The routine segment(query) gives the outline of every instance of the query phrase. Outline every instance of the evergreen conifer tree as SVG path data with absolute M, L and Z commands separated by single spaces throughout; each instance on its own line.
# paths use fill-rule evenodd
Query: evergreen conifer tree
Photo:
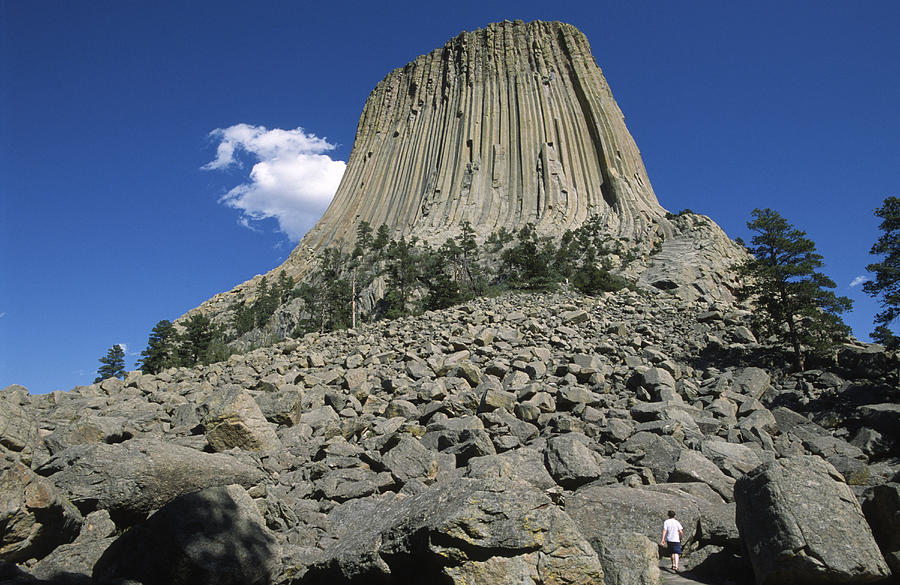
M 402 237 L 398 240 L 391 240 L 386 249 L 387 263 L 385 269 L 387 276 L 387 289 L 383 301 L 382 314 L 388 318 L 395 318 L 410 314 L 412 311 L 409 304 L 413 291 L 420 279 L 419 264 L 419 256 L 417 249 L 418 241 L 415 237 L 409 240 Z
M 277 284 L 270 286 L 268 282 L 267 277 L 263 276 L 257 287 L 257 298 L 253 306 L 256 327 L 261 327 L 266 324 L 277 308 L 280 302 L 281 293 Z
M 369 223 L 363 220 L 357 227 L 357 232 L 356 247 L 359 251 L 354 251 L 354 256 L 363 256 L 371 251 L 374 239 L 372 233 L 372 229 Z
M 900 314 L 900 199 L 893 196 L 886 198 L 880 208 L 875 211 L 875 215 L 883 219 L 879 227 L 882 234 L 870 250 L 870 254 L 882 257 L 881 261 L 867 265 L 866 269 L 876 275 L 874 280 L 864 283 L 863 288 L 865 292 L 874 297 L 879 297 L 882 311 L 875 316 L 876 330 L 872 335 L 873 339 L 891 349 L 897 349 L 900 344 L 900 338 L 889 329 L 888 325 L 895 321 Z
M 149 336 L 147 348 L 141 352 L 142 359 L 139 366 L 142 372 L 149 374 L 155 374 L 176 364 L 176 344 L 177 334 L 172 323 L 167 320 L 161 320 L 154 327 Z
M 548 290 L 554 288 L 561 278 L 555 267 L 554 259 L 556 255 L 556 250 L 550 238 L 539 236 L 534 225 L 529 223 L 522 227 L 517 236 L 517 243 L 512 247 L 504 250 L 501 255 L 502 262 L 501 273 L 501 278 L 514 287 L 535 290 Z
M 287 275 L 286 270 L 280 270 L 278 277 L 273 293 L 277 300 L 277 306 L 289 301 L 294 291 L 295 281 L 293 277 Z
M 94 381 L 96 383 L 101 382 L 106 379 L 114 377 L 119 378 L 124 377 L 125 371 L 125 364 L 124 359 L 125 355 L 123 347 L 117 344 L 111 347 L 105 356 L 99 359 L 102 365 L 98 369 L 98 374 Z
M 848 334 L 849 330 L 838 315 L 851 308 L 851 300 L 846 297 L 839 297 L 827 289 L 836 287 L 832 280 L 816 270 L 823 266 L 822 256 L 817 253 L 814 242 L 807 238 L 805 232 L 792 226 L 778 212 L 768 209 L 756 209 L 752 212 L 753 220 L 746 224 L 755 233 L 748 248 L 753 257 L 740 266 L 740 272 L 748 279 L 737 296 L 750 302 L 754 309 L 754 323 L 757 329 L 767 335 L 774 335 L 793 350 L 795 368 L 803 370 L 805 357 L 803 346 L 811 346 L 814 350 L 823 351 Z
M 184 322 L 184 331 L 179 337 L 180 342 L 178 347 L 179 365 L 190 367 L 208 360 L 208 351 L 216 336 L 216 332 L 209 318 L 201 314 L 194 314 Z
M 248 305 L 244 302 L 240 302 L 234 309 L 234 313 L 232 319 L 232 324 L 238 337 L 252 330 L 255 326 L 255 314 L 252 305 Z
M 379 225 L 379 227 L 371 244 L 371 248 L 376 254 L 376 256 L 380 258 L 383 254 L 391 240 L 390 235 L 390 230 L 386 224 Z

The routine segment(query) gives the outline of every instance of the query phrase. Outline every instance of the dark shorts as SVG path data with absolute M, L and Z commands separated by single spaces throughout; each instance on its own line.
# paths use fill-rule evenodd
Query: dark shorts
M 682 546 L 680 542 L 667 541 L 667 547 L 670 554 L 682 554 Z

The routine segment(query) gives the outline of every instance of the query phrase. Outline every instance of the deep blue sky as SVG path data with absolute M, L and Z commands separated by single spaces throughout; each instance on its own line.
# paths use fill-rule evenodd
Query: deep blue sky
M 18 382 L 37 394 L 91 382 L 107 348 L 120 342 L 137 355 L 156 321 L 175 318 L 206 299 L 280 263 L 293 247 L 273 219 L 255 223 L 255 231 L 240 225 L 240 212 L 219 202 L 220 196 L 246 181 L 250 166 L 213 171 L 200 169 L 217 157 L 213 130 L 238 124 L 304 130 L 337 145 L 328 155 L 346 161 L 364 101 L 375 84 L 391 70 L 439 46 L 459 32 L 503 19 L 562 20 L 578 26 L 587 36 L 638 144 L 660 202 L 673 212 L 685 208 L 708 214 L 733 237 L 747 237 L 746 222 L 755 207 L 773 207 L 811 236 L 826 259 L 826 271 L 857 304 L 848 320 L 859 337 L 867 340 L 875 304 L 849 283 L 863 274 L 878 227 L 872 212 L 887 195 L 900 195 L 900 2 L 621 2 L 398 2 L 342 3 L 211 1 L 174 2 L 0 0 L 0 388 Z

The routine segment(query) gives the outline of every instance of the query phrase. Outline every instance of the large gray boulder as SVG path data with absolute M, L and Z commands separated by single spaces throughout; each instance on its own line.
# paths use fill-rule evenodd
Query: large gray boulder
M 716 465 L 727 475 L 735 479 L 739 478 L 762 464 L 769 456 L 744 444 L 728 442 L 720 439 L 710 439 L 702 443 L 701 448 L 702 454 Z
M 669 476 L 669 482 L 702 482 L 711 488 L 727 501 L 733 500 L 733 488 L 735 480 L 722 472 L 717 466 L 698 451 L 684 449 L 680 453 L 674 469 Z
M 39 558 L 47 554 L 57 546 L 72 540 L 77 536 L 82 520 L 81 514 L 49 480 L 38 475 L 22 464 L 15 464 L 11 468 L 0 473 L 0 561 L 20 562 L 33 558 Z
M 2 394 L 0 398 L 0 445 L 11 451 L 20 453 L 28 463 L 37 435 L 37 424 L 33 417 L 27 412 L 8 395 Z
M 337 509 L 329 516 L 336 540 L 325 551 L 327 558 L 309 569 L 300 583 L 338 583 L 359 582 L 420 583 L 441 582 L 461 585 L 471 583 L 550 583 L 591 584 L 603 582 L 603 573 L 596 555 L 570 518 L 552 503 L 548 497 L 529 484 L 519 481 L 457 478 L 436 484 L 412 497 L 395 496 L 355 501 Z
M 900 579 L 900 528 L 900 483 L 890 483 L 873 487 L 869 492 L 863 505 L 863 509 L 875 537 L 883 554 L 895 577 Z
M 885 579 L 891 574 L 854 495 L 833 466 L 816 456 L 798 456 L 777 460 L 761 466 L 737 481 L 735 487 L 736 519 L 759 585 L 782 583 L 812 584 L 843 583 L 868 583 Z
M 515 479 L 528 482 L 541 490 L 545 490 L 556 487 L 556 483 L 547 471 L 542 453 L 535 449 L 528 447 L 522 447 L 499 454 L 473 458 L 469 460 L 466 475 L 469 477 L 485 479 Z
M 436 452 L 426 448 L 416 439 L 412 437 L 400 437 L 383 455 L 382 460 L 384 465 L 399 482 L 404 483 L 412 479 L 419 479 L 425 483 L 431 483 L 435 481 L 441 468 L 440 463 L 440 455 Z
M 84 510 L 105 509 L 118 516 L 129 518 L 139 517 L 159 507 L 180 495 L 209 487 L 233 484 L 249 487 L 259 482 L 264 477 L 261 471 L 225 454 L 206 453 L 155 439 L 132 439 L 123 443 L 109 445 L 105 444 L 83 445 L 66 449 L 39 468 L 36 472 L 46 476 L 76 505 Z
M 251 497 L 239 485 L 206 489 L 179 497 L 162 508 L 147 520 L 135 526 L 116 540 L 94 565 L 93 578 L 96 583 L 112 583 L 132 579 L 146 585 L 268 585 L 281 569 L 281 550 L 272 534 L 266 527 Z
M 569 489 L 574 489 L 598 477 L 604 472 L 600 464 L 602 458 L 599 454 L 589 448 L 590 439 L 581 433 L 567 433 L 552 438 L 548 441 L 545 453 L 547 469 L 552 477 L 562 486 Z
M 61 426 L 43 440 L 50 454 L 55 454 L 75 445 L 98 443 L 114 443 L 124 441 L 127 435 L 125 429 L 126 419 L 122 417 L 116 417 L 88 415 Z
M 645 535 L 631 532 L 626 532 L 610 536 L 606 541 L 600 544 L 597 551 L 604 573 L 604 585 L 659 585 L 660 581 L 659 554 L 657 544 Z
M 275 431 L 270 425 L 257 403 L 249 393 L 236 386 L 231 386 L 217 392 L 198 408 L 209 444 L 216 451 L 224 451 L 235 447 L 250 451 L 270 451 L 280 449 L 281 444 Z

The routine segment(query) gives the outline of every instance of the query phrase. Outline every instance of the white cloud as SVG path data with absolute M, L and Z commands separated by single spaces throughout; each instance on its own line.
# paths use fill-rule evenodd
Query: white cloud
M 216 158 L 202 167 L 205 170 L 222 170 L 234 165 L 242 166 L 237 154 L 243 152 L 255 161 L 249 174 L 249 181 L 234 187 L 219 200 L 225 204 L 242 212 L 239 224 L 254 230 L 252 222 L 274 217 L 278 221 L 279 229 L 293 241 L 299 240 L 321 215 L 332 199 L 346 166 L 344 161 L 334 160 L 324 154 L 335 147 L 323 139 L 304 132 L 302 128 L 291 130 L 273 129 L 245 124 L 238 124 L 227 128 L 214 130 L 210 135 L 219 140 Z
M 856 287 L 872 279 L 867 276 L 863 275 L 859 275 L 851 281 L 850 286 L 851 288 Z
M 0 312 L 0 318 L 2 318 L 6 316 L 7 314 L 7 312 Z

